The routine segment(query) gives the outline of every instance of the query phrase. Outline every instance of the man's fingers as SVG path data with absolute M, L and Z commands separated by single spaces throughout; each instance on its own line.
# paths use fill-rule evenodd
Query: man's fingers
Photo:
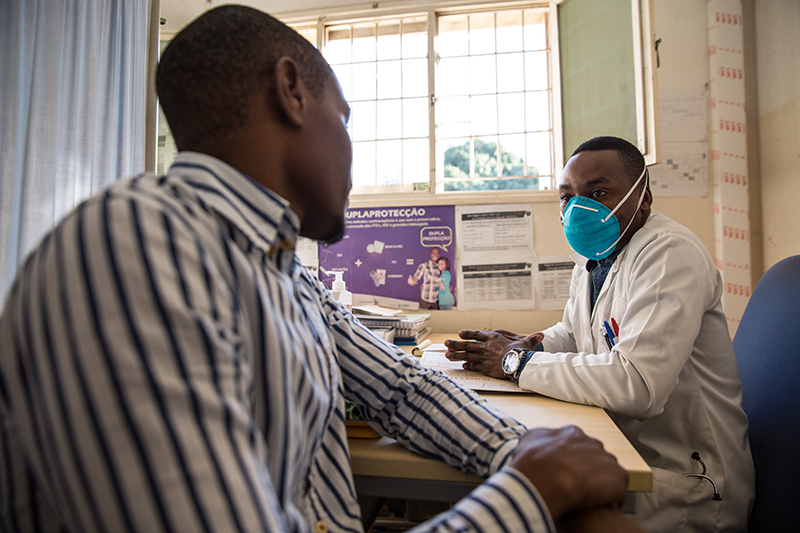
M 468 343 L 464 343 L 464 351 L 473 352 L 478 352 L 482 350 L 483 344 L 479 342 L 466 342 Z
M 519 340 L 522 336 L 518 334 L 502 329 L 498 329 L 493 331 L 505 337 L 510 340 Z
M 448 352 L 463 352 L 467 350 L 467 345 L 474 343 L 469 342 L 460 341 L 452 340 L 447 339 L 444 344 L 448 348 Z
M 448 350 L 445 354 L 446 358 L 451 361 L 467 361 L 469 356 L 466 352 L 462 351 L 452 351 Z
M 468 341 L 459 341 L 447 339 L 444 344 L 448 349 L 449 353 L 450 351 L 457 352 L 476 352 L 481 350 L 482 343 L 478 342 Z
M 459 330 L 458 334 L 460 338 L 470 340 L 482 340 L 478 337 L 485 332 L 478 330 Z M 485 334 L 484 337 L 485 339 Z

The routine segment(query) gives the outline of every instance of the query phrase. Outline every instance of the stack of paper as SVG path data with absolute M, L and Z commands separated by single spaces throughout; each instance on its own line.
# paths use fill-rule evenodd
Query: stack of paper
M 430 332 L 429 322 L 430 318 L 430 313 L 414 314 L 405 314 L 398 310 L 388 309 L 372 305 L 374 306 L 358 306 L 353 308 L 354 313 L 364 325 L 372 329 L 394 327 L 394 344 L 417 344 L 425 338 Z

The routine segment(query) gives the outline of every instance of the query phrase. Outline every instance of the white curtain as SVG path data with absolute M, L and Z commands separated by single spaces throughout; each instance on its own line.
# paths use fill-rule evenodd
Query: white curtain
M 144 168 L 148 25 L 150 0 L 0 0 L 0 303 L 13 281 L 17 267 L 46 231 L 83 200 L 119 179 L 142 172 Z

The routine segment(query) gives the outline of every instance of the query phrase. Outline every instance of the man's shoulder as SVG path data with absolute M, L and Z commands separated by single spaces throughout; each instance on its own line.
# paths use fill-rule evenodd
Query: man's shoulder
M 629 254 L 638 257 L 646 256 L 650 251 L 661 254 L 661 249 L 668 249 L 678 253 L 686 259 L 691 259 L 697 262 L 702 262 L 713 265 L 713 259 L 703 243 L 691 230 L 666 216 L 660 213 L 653 213 L 643 227 L 634 235 L 629 244 Z
M 702 245 L 701 241 L 691 230 L 661 213 L 656 212 L 651 214 L 644 226 L 639 230 L 632 241 L 638 237 L 643 240 L 650 241 L 656 239 L 673 239 L 679 241 L 685 240 Z

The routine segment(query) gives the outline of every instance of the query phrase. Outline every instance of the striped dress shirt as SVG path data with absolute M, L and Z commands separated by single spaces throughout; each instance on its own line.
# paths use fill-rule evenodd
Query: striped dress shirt
M 555 531 L 552 521 L 532 483 L 506 464 L 524 428 L 483 401 L 375 336 L 333 299 L 326 287 L 297 260 L 294 251 L 300 223 L 286 201 L 220 161 L 201 154 L 181 153 L 166 176 L 146 175 L 126 180 L 83 203 L 47 235 L 21 268 L 0 319 L 0 531 L 280 532 L 362 530 L 345 434 L 344 399 L 352 399 L 375 428 L 414 451 L 490 479 L 451 509 L 419 527 L 419 531 Z
M 418 279 L 418 283 L 420 287 L 420 299 L 427 302 L 438 303 L 438 292 L 439 288 L 438 283 L 440 272 L 436 263 L 431 260 L 429 260 L 424 263 L 419 265 L 414 275 Z

